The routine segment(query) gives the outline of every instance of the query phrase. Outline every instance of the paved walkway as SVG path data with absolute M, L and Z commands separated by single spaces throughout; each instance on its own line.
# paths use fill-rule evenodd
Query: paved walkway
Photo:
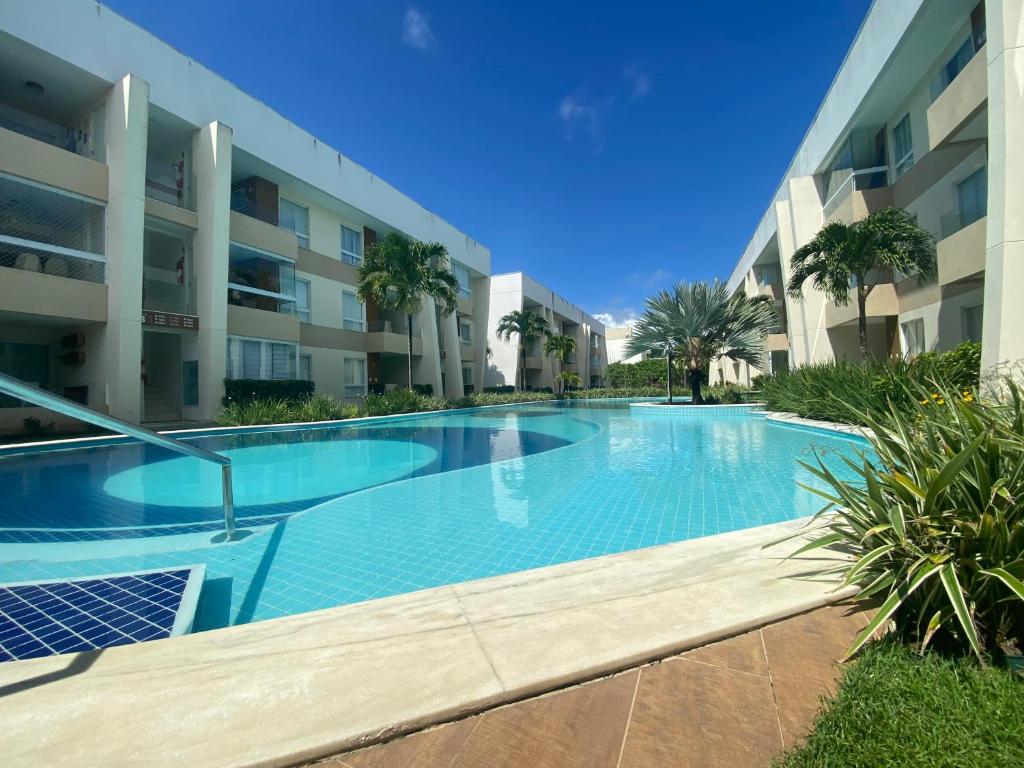
M 652 664 L 629 670 L 616 675 L 496 709 L 383 744 L 347 753 L 315 764 L 319 768 L 495 768 L 529 766 L 533 768 L 656 768 L 663 765 L 684 768 L 769 766 L 773 758 L 792 746 L 809 730 L 822 696 L 831 693 L 840 670 L 837 662 L 856 633 L 867 624 L 866 613 L 847 606 L 829 606 Z

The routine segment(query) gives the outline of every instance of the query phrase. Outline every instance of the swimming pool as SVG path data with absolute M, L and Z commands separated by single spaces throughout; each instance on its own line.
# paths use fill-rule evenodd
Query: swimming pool
M 797 484 L 815 481 L 796 461 L 822 454 L 833 469 L 843 472 L 837 453 L 852 456 L 865 445 L 857 438 L 775 424 L 748 410 L 688 409 L 686 414 L 631 408 L 624 402 L 580 401 L 470 410 L 320 427 L 250 430 L 190 437 L 196 444 L 233 457 L 237 524 L 250 534 L 236 543 L 215 543 L 221 517 L 218 468 L 156 448 L 132 443 L 0 457 L 0 583 L 103 574 L 204 563 L 207 573 L 196 618 L 197 630 L 255 621 L 421 589 L 777 522 L 813 513 L 822 504 Z

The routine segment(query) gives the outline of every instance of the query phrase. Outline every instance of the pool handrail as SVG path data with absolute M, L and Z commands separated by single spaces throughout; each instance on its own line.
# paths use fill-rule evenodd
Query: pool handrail
M 229 541 L 235 538 L 236 529 L 233 505 L 231 458 L 198 447 L 107 414 L 101 413 L 77 402 L 37 387 L 0 372 L 0 393 L 112 431 L 132 437 L 144 442 L 175 452 L 217 464 L 221 467 L 222 493 L 224 520 L 225 540 Z

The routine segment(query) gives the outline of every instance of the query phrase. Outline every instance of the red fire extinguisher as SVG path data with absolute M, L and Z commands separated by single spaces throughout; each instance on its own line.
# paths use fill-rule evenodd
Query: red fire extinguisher
M 183 253 L 177 261 L 176 268 L 177 283 L 180 285 L 184 285 L 185 277 L 185 257 Z

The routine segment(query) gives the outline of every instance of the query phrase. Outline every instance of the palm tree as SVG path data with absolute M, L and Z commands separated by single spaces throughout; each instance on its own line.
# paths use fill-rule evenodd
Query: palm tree
M 725 285 L 716 280 L 713 284 L 679 282 L 670 290 L 663 290 L 646 300 L 646 309 L 637 322 L 626 348 L 629 356 L 646 352 L 663 352 L 667 359 L 669 402 L 672 403 L 671 388 L 672 355 L 682 357 L 691 391 L 693 404 L 702 404 L 701 387 L 703 372 L 709 364 L 723 357 L 744 362 L 759 370 L 762 366 L 764 339 L 778 319 L 767 296 L 749 297 L 740 292 L 730 296 Z
M 507 343 L 513 334 L 519 337 L 521 364 L 521 389 L 526 390 L 526 349 L 543 336 L 551 336 L 551 331 L 547 321 L 543 316 L 532 310 L 514 310 L 500 318 L 496 330 L 497 336 Z
M 457 309 L 458 281 L 449 269 L 447 248 L 439 242 L 425 243 L 410 238 L 398 232 L 390 232 L 384 237 L 366 248 L 363 261 L 359 269 L 358 298 L 365 303 L 373 300 L 381 309 L 405 313 L 407 322 L 408 356 L 408 389 L 413 389 L 412 362 L 413 317 L 420 311 L 424 297 L 429 297 L 440 306 L 442 315 L 447 316 Z
M 832 222 L 825 225 L 810 242 L 796 251 L 792 258 L 792 273 L 786 290 L 793 298 L 801 299 L 804 282 L 811 278 L 813 286 L 837 305 L 845 306 L 849 302 L 851 286 L 856 288 L 859 337 L 862 359 L 868 356 L 866 310 L 867 297 L 880 281 L 876 273 L 880 270 L 898 270 L 907 275 L 930 279 L 936 272 L 936 254 L 933 237 L 918 225 L 913 217 L 902 209 L 890 207 L 872 213 L 855 223 Z
M 564 391 L 565 387 L 580 387 L 582 380 L 578 373 L 571 371 L 561 371 L 555 378 L 559 383 L 560 393 Z
M 559 362 L 561 366 L 564 366 L 569 357 L 576 351 L 577 344 L 574 338 L 570 336 L 561 334 L 549 335 L 545 341 L 544 346 L 544 350 L 545 354 L 554 356 Z

